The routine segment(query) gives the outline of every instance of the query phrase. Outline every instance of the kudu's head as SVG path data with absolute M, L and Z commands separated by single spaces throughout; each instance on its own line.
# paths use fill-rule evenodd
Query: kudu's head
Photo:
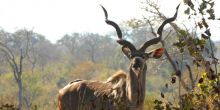
M 146 60 L 150 58 L 160 58 L 162 55 L 164 50 L 165 49 L 161 48 L 148 52 L 146 52 L 147 47 L 151 45 L 152 42 L 145 42 L 145 45 L 142 45 L 140 49 L 136 49 L 135 46 L 128 41 L 120 39 L 116 41 L 121 45 L 122 45 L 122 51 L 127 57 L 130 61 L 130 69 L 134 72 L 139 76 L 140 73 L 142 73 L 145 65 Z
M 113 26 L 116 30 L 118 38 L 117 42 L 121 45 L 122 45 L 122 50 L 125 55 L 129 58 L 130 62 L 130 69 L 136 73 L 142 73 L 143 69 L 145 65 L 146 60 L 150 58 L 160 58 L 162 55 L 164 51 L 164 48 L 160 48 L 149 52 L 146 52 L 146 49 L 150 46 L 154 44 L 156 44 L 161 41 L 162 37 L 162 33 L 163 29 L 166 24 L 171 22 L 175 20 L 177 15 L 177 10 L 173 17 L 168 19 L 164 21 L 158 29 L 157 33 L 158 35 L 159 36 L 155 38 L 145 42 L 139 49 L 136 49 L 134 45 L 130 42 L 126 40 L 122 39 L 122 33 L 119 27 L 114 21 L 108 20 L 108 14 L 106 10 L 103 6 L 101 6 L 105 14 L 105 22 L 110 25 Z M 178 10 L 179 4 L 176 9 Z

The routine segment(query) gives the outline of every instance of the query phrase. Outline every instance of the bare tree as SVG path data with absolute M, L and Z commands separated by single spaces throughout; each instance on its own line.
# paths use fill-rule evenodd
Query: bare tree
M 71 82 L 59 91 L 58 102 L 58 106 L 59 110 L 143 110 L 143 107 L 145 95 L 145 90 L 146 74 L 147 68 L 146 61 L 150 58 L 159 58 L 162 56 L 164 49 L 160 48 L 149 52 L 145 52 L 148 47 L 161 41 L 162 37 L 162 32 L 165 25 L 175 20 L 177 15 L 177 11 L 173 17 L 165 20 L 159 28 L 157 32 L 159 36 L 146 42 L 138 49 L 131 43 L 129 41 L 122 39 L 122 33 L 119 27 L 115 22 L 108 20 L 108 16 L 107 12 L 104 7 L 102 7 L 104 11 L 106 19 L 106 23 L 114 27 L 115 28 L 119 39 L 117 41 L 122 47 L 122 51 L 127 57 L 130 61 L 129 68 L 129 73 L 127 74 L 122 71 L 117 72 L 112 76 L 105 82 L 95 81 L 83 80 L 79 79 Z
M 30 32 L 26 31 L 24 31 L 26 35 L 24 36 L 27 38 L 25 38 L 27 42 L 26 42 L 24 46 L 26 47 L 23 47 L 23 45 L 19 43 L 18 45 L 21 45 L 19 46 L 20 48 L 18 54 L 12 49 L 12 47 L 17 44 L 13 43 L 10 45 L 5 44 L 7 43 L 0 42 L 0 51 L 2 51 L 4 55 L 6 60 L 9 64 L 13 72 L 14 77 L 16 82 L 18 86 L 18 109 L 21 110 L 22 106 L 22 102 L 25 98 L 23 94 L 23 89 L 22 80 L 22 76 L 21 78 L 23 71 L 23 61 L 24 59 L 27 55 L 29 39 L 28 37 L 29 37 Z M 7 35 L 9 34 L 4 34 Z M 16 38 L 16 35 L 15 36 Z

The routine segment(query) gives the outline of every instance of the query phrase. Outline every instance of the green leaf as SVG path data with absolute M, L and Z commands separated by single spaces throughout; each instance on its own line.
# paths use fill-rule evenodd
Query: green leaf
M 215 16 L 212 12 L 209 17 L 208 18 L 208 19 L 215 20 Z
M 198 25 L 201 30 L 203 27 L 202 23 L 198 22 Z
M 184 0 L 184 3 L 188 5 L 193 11 L 194 9 L 194 5 L 191 0 Z
M 207 3 L 203 2 L 202 3 L 201 5 L 200 3 L 200 8 L 199 9 L 201 12 L 205 9 L 207 8 Z
M 202 19 L 202 23 L 207 29 L 209 27 L 207 23 L 204 18 Z
M 199 81 L 199 83 L 203 83 L 203 78 L 200 78 Z
M 205 31 L 205 35 L 206 34 L 209 36 L 211 36 L 210 29 L 208 29 Z
M 182 36 L 186 36 L 187 34 L 188 33 L 184 30 L 180 30 L 179 32 Z
M 213 2 L 209 3 L 209 4 L 211 7 L 212 9 L 215 3 Z
M 211 8 L 211 9 L 206 10 L 206 12 L 210 14 L 210 13 L 214 13 L 214 9 Z
M 183 12 L 188 15 L 190 14 L 190 8 L 186 8 L 188 9 Z

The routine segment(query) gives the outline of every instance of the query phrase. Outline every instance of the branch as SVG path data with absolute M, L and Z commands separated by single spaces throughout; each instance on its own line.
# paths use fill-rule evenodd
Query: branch
M 156 37 L 157 37 L 157 34 L 154 32 L 152 24 L 148 18 L 147 20 L 148 24 L 149 24 L 151 29 L 151 33 Z
M 174 61 L 169 54 L 166 48 L 165 47 L 165 43 L 163 39 L 160 40 L 160 41 L 162 45 L 164 48 L 164 53 L 166 56 L 168 60 L 172 66 L 176 74 L 176 77 L 177 75 L 181 83 L 185 90 L 189 90 L 189 89 L 186 85 L 186 84 L 181 78 L 181 73 L 180 69 L 179 69 Z M 154 32 L 153 27 L 149 20 L 148 19 L 149 26 L 150 24 L 152 34 L 156 37 L 157 37 L 156 33 Z
M 156 3 L 150 2 L 152 3 L 148 2 L 148 5 L 154 9 L 155 11 L 156 9 L 156 12 L 148 11 L 154 14 L 159 16 L 162 20 L 166 20 L 167 19 L 166 16 L 163 15 L 159 10 L 159 8 Z M 180 29 L 175 23 L 170 22 L 169 24 L 171 25 L 171 26 L 175 31 L 177 35 L 180 33 L 178 33 Z
M 0 43 L 0 49 L 5 50 L 4 52 L 8 54 L 12 60 L 13 59 L 15 58 L 13 53 L 6 45 L 1 42 Z M 2 47 L 4 48 L 1 48 Z
M 4 52 L 6 54 L 7 58 L 7 60 L 13 70 L 14 74 L 14 76 L 17 82 L 19 76 L 18 75 L 19 72 L 18 69 L 17 63 L 16 63 L 14 55 L 10 49 L 4 44 L 0 42 L 0 50 Z
M 191 68 L 187 63 L 186 65 L 187 69 L 188 69 L 191 82 L 192 86 L 191 87 L 192 90 L 195 86 L 195 82 L 194 84 L 195 81 L 193 80 L 193 76 Z
M 17 83 L 19 79 L 18 78 L 17 69 L 16 71 L 16 66 L 14 64 L 6 54 L 6 59 L 8 62 L 13 71 L 13 72 L 14 77 L 16 81 Z
M 23 56 L 23 52 L 21 48 L 20 53 L 20 65 L 19 63 L 20 68 L 18 69 L 20 69 L 18 73 L 19 73 L 20 77 L 22 74 L 22 62 L 24 57 Z
M 32 29 L 30 32 L 26 30 L 26 37 L 27 39 L 26 46 L 25 50 L 26 48 L 24 55 L 23 53 L 23 58 L 27 56 L 28 54 L 29 47 L 30 39 L 30 35 L 32 35 L 33 31 Z

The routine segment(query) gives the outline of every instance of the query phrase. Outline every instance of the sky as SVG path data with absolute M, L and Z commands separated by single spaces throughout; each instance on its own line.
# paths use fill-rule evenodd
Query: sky
M 54 43 L 58 40 L 62 38 L 66 34 L 70 34 L 74 32 L 90 32 L 97 33 L 102 35 L 115 30 L 110 26 L 106 25 L 104 21 L 104 14 L 102 10 L 99 5 L 103 5 L 108 11 L 109 15 L 109 19 L 113 20 L 118 23 L 128 20 L 132 18 L 142 18 L 143 12 L 145 11 L 141 10 L 140 0 L 0 0 L 0 27 L 6 31 L 10 32 L 14 32 L 19 29 L 23 29 L 25 28 L 29 30 L 33 30 L 35 32 L 43 35 L 52 42 Z M 163 13 L 167 16 L 172 16 L 176 7 L 182 0 L 158 0 L 161 4 L 161 9 Z M 220 10 L 217 8 L 220 7 L 220 0 L 216 0 L 216 10 Z M 216 23 L 212 23 L 214 28 L 219 30 L 220 25 L 217 26 Z M 214 36 L 213 39 L 216 40 L 220 40 L 220 37 Z M 220 12 L 215 14 L 220 17 Z M 219 33 L 215 30 L 216 34 Z

